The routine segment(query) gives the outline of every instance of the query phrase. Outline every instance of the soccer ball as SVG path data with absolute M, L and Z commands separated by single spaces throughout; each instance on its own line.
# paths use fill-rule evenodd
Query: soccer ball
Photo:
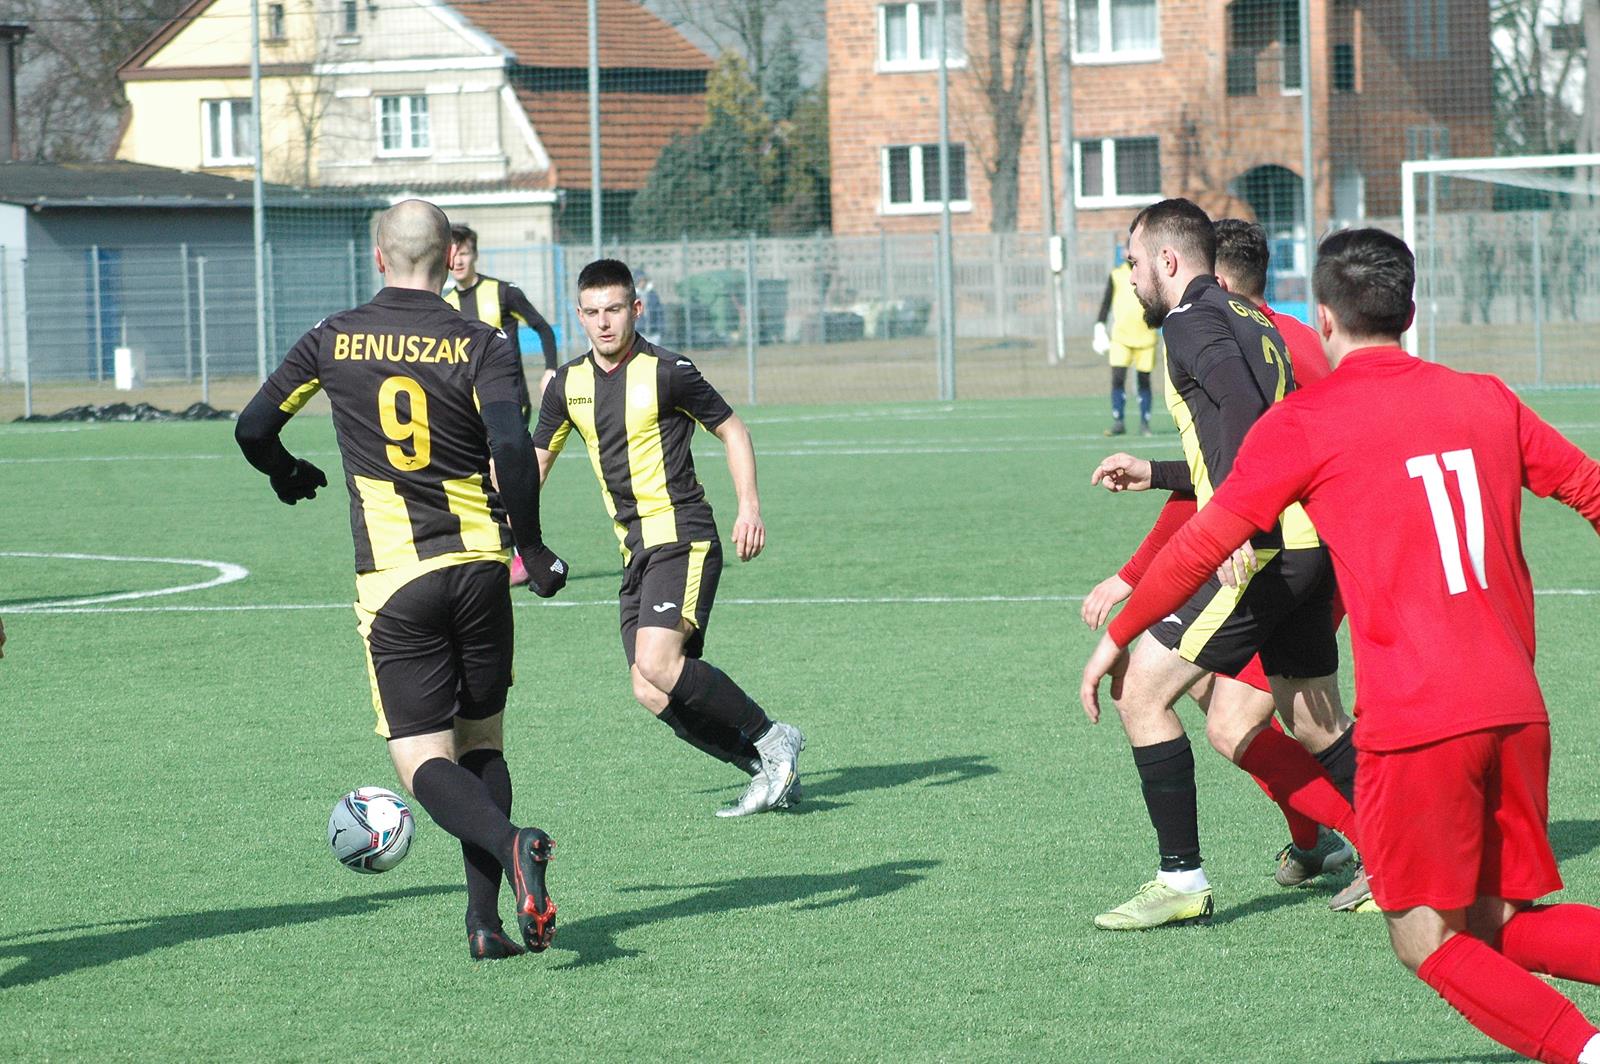
M 333 808 L 328 825 L 328 841 L 335 857 L 346 867 L 357 873 L 378 874 L 399 865 L 408 853 L 414 835 L 414 818 L 407 804 L 394 792 L 378 787 L 363 787 L 344 795 Z

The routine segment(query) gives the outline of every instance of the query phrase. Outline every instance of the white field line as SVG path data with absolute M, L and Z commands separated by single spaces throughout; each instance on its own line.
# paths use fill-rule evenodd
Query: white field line
M 38 605 L 54 609 L 95 607 L 106 603 L 142 599 L 208 589 L 241 580 L 250 575 L 247 568 L 231 563 L 211 560 L 121 556 L 78 553 L 3 551 L 1 557 L 124 563 L 167 564 L 213 569 L 214 575 L 208 580 L 158 589 L 58 600 Z M 10 612 L 29 612 L 36 607 L 27 604 L 9 607 Z
M 718 600 L 721 605 L 762 606 L 982 605 L 987 604 L 1061 604 L 1082 602 L 1083 595 L 1014 595 L 946 596 L 927 595 L 870 597 L 846 596 L 748 598 L 726 598 Z M 202 605 L 98 606 L 76 604 L 70 602 L 7 606 L 6 613 L 54 614 L 223 613 L 280 612 L 350 610 L 352 602 L 321 603 Z M 598 600 L 514 601 L 517 608 L 544 609 L 617 607 L 616 598 Z M 1600 588 L 1536 588 L 1535 595 L 1543 597 L 1600 597 Z M 169 594 L 184 588 L 137 594 Z

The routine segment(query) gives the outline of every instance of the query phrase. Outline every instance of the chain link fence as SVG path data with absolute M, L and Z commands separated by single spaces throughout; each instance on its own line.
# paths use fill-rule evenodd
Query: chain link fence
M 1366 223 L 1401 230 L 1402 160 L 1578 151 L 1597 143 L 1598 28 L 1584 23 L 1579 0 L 1232 0 L 1046 0 L 1036 4 L 914 0 L 597 0 L 594 67 L 584 0 L 258 0 L 261 80 L 253 92 L 248 6 L 214 4 L 137 33 L 118 75 L 127 103 L 117 159 L 244 180 L 258 168 L 269 190 L 258 248 L 247 202 L 205 230 L 175 209 L 158 238 L 122 239 L 139 205 L 107 208 L 63 236 L 47 202 L 29 205 L 27 239 L 0 248 L 0 390 L 110 387 L 119 352 L 141 381 L 199 397 L 218 381 L 249 382 L 323 315 L 369 298 L 381 282 L 371 261 L 370 223 L 382 205 L 416 194 L 479 232 L 480 272 L 519 284 L 555 327 L 562 358 L 585 350 L 572 310 L 576 273 L 597 253 L 623 258 L 639 273 L 647 336 L 694 355 L 721 389 L 748 402 L 819 402 L 1099 394 L 1106 374 L 1088 342 L 1121 235 L 1138 207 L 1164 195 L 1190 195 L 1214 214 L 1257 218 L 1273 240 L 1272 303 L 1305 315 L 1312 244 L 1333 227 Z M 1420 354 L 1465 366 L 1497 367 L 1524 384 L 1600 384 L 1587 336 L 1600 321 L 1594 189 L 1519 199 L 1441 176 L 1418 236 Z M 316 210 L 283 206 L 313 195 Z

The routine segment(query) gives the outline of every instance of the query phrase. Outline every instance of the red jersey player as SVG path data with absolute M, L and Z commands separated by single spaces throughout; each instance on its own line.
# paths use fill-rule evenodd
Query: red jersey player
M 1550 726 L 1534 669 L 1533 594 L 1520 539 L 1521 490 L 1558 498 L 1600 528 L 1600 466 L 1529 410 L 1498 378 L 1460 373 L 1409 357 L 1397 345 L 1413 311 L 1414 257 L 1399 239 L 1377 229 L 1341 232 L 1323 241 L 1315 274 L 1323 336 L 1336 370 L 1329 379 L 1278 404 L 1255 424 L 1212 503 L 1174 535 L 1086 665 L 1079 695 L 1087 711 L 1098 706 L 1098 681 L 1110 673 L 1118 686 L 1126 642 L 1181 600 L 1262 523 L 1271 524 L 1289 501 L 1301 500 L 1332 553 L 1350 621 L 1357 664 L 1359 827 L 1375 900 L 1385 912 L 1399 959 L 1484 1033 L 1524 1055 L 1548 1062 L 1600 1062 L 1600 1032 L 1560 993 L 1530 972 L 1600 984 L 1600 908 L 1532 903 L 1562 885 L 1547 835 Z

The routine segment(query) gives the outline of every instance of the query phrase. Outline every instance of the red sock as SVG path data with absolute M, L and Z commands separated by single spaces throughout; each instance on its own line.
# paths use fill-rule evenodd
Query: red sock
M 1497 950 L 1523 968 L 1561 978 L 1600 985 L 1600 908 L 1574 904 L 1536 906 L 1516 914 L 1503 926 Z
M 1293 845 L 1303 850 L 1309 850 L 1315 847 L 1318 839 L 1318 824 L 1293 809 L 1284 802 L 1273 799 L 1279 807 L 1288 827 Z M 1251 779 L 1272 799 L 1272 792 L 1267 782 L 1259 776 L 1252 775 Z M 1276 717 L 1271 717 L 1268 722 L 1270 729 L 1281 734 L 1283 730 Z
M 1550 1064 L 1575 1064 L 1590 1038 L 1599 1033 L 1569 999 L 1484 943 L 1468 934 L 1454 934 L 1425 960 L 1416 974 L 1484 1034 L 1523 1055 Z
M 1269 729 L 1259 732 L 1245 749 L 1237 762 L 1239 766 L 1257 778 L 1273 799 L 1314 821 L 1328 826 L 1343 835 L 1359 848 L 1355 833 L 1355 815 L 1351 806 L 1336 789 L 1326 771 L 1300 744 L 1282 732 Z

